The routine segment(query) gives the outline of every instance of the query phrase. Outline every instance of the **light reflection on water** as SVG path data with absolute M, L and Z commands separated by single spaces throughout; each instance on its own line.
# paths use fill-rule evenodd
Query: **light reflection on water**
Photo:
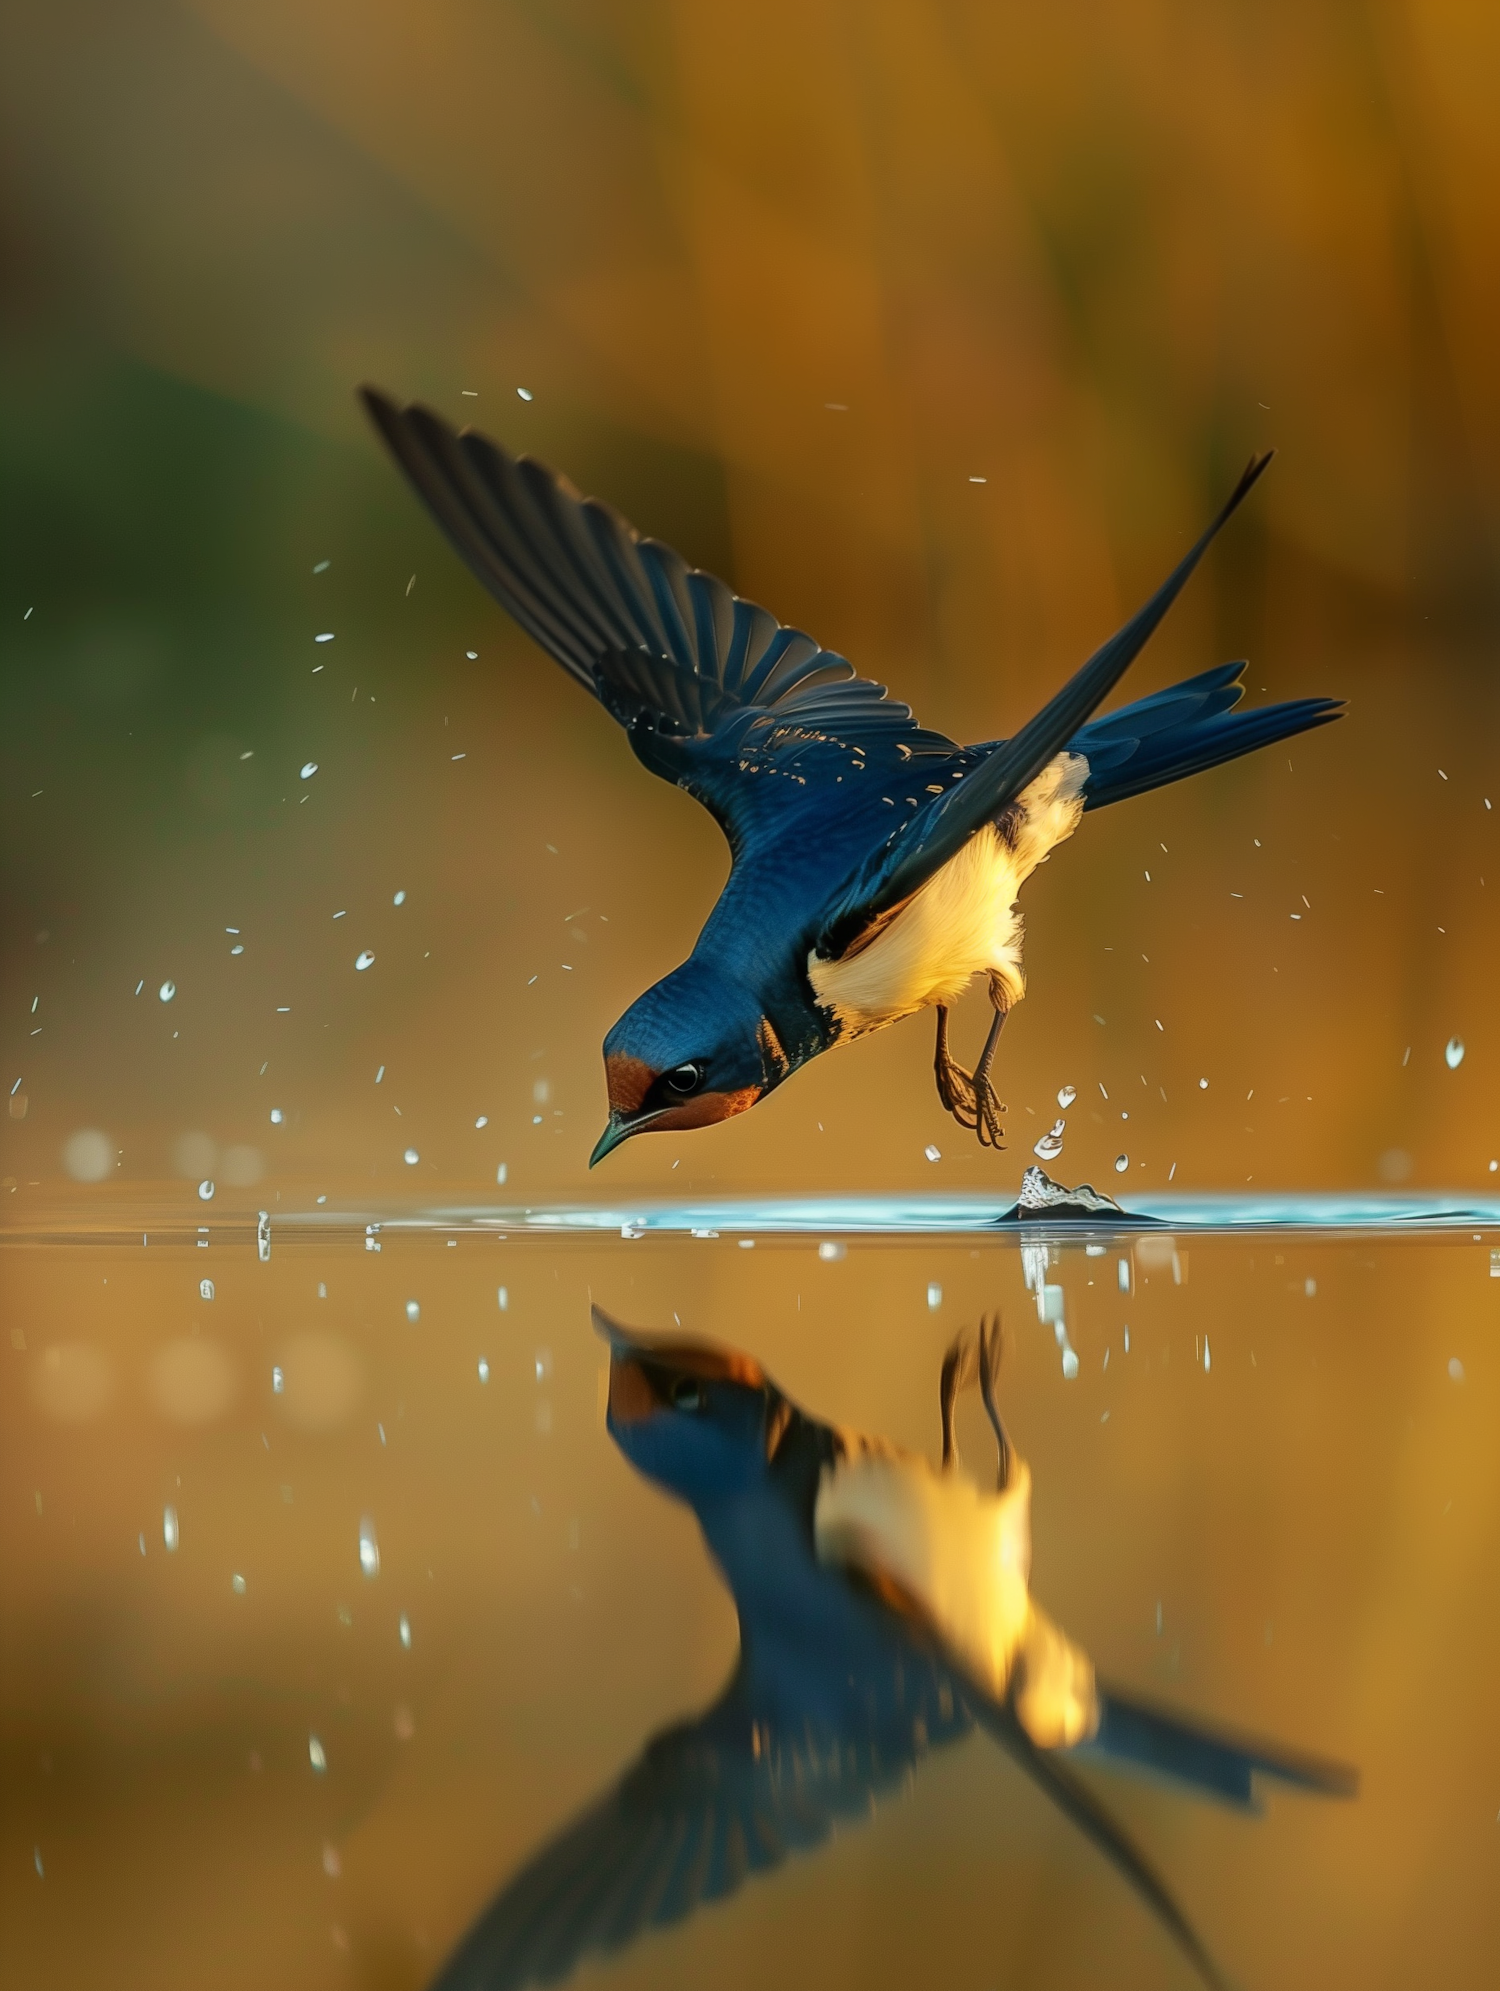
M 1275 1792 L 1255 1819 L 1134 1780 L 1088 1773 L 1237 1984 L 1487 1983 L 1500 1916 L 1490 1905 L 1500 1717 L 1492 1711 L 1500 1613 L 1487 1573 L 1500 1512 L 1491 1205 L 1441 1221 L 1443 1202 L 1151 1203 L 1148 1231 L 995 1229 L 995 1206 L 860 1201 L 611 1210 L 640 1240 L 544 1212 L 423 1210 L 273 1218 L 263 1261 L 255 1212 L 182 1226 L 169 1206 L 143 1207 L 149 1247 L 110 1224 L 4 1253 L 4 1745 L 0 1954 L 7 1983 L 425 1985 L 504 1881 L 615 1781 L 653 1733 L 710 1705 L 734 1666 L 735 1616 L 690 1514 L 629 1467 L 603 1426 L 608 1353 L 590 1326 L 591 1302 L 656 1334 L 705 1336 L 745 1350 L 815 1415 L 936 1456 L 936 1374 L 954 1333 L 997 1307 L 1006 1319 L 1003 1414 L 1035 1477 L 1033 1591 L 1111 1680 L 1158 1703 L 1361 1767 L 1362 1795 L 1346 1806 Z M 1194 1975 L 1115 1873 L 994 1748 L 970 1736 L 881 1793 L 873 1818 L 588 1971 L 625 1985 L 1187 1985 Z M 966 1399 L 960 1444 L 979 1457 L 984 1425 Z

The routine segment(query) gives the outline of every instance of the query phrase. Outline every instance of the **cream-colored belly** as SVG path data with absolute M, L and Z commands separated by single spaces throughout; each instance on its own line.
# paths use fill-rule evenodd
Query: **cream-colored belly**
M 1089 764 L 1082 755 L 1059 754 L 1018 799 L 1009 837 L 989 825 L 981 829 L 862 950 L 834 962 L 808 957 L 808 972 L 817 1001 L 834 1012 L 844 1037 L 862 1034 L 926 1007 L 954 1002 L 976 972 L 991 975 L 1007 1009 L 1026 993 L 1022 951 L 1024 925 L 1015 901 L 1025 879 L 1078 825 Z

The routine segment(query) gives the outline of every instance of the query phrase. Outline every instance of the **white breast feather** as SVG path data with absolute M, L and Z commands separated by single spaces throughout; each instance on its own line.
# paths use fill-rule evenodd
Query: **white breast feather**
M 834 1011 L 846 1036 L 857 1035 L 929 1006 L 954 1002 L 975 973 L 987 972 L 1001 984 L 1007 1008 L 1024 996 L 1023 922 L 1014 902 L 1025 879 L 1076 827 L 1083 811 L 1082 790 L 1089 771 L 1085 756 L 1060 753 L 1017 799 L 1012 844 L 991 827 L 983 827 L 914 897 L 865 949 L 831 963 L 809 956 L 808 973 L 818 1002 Z

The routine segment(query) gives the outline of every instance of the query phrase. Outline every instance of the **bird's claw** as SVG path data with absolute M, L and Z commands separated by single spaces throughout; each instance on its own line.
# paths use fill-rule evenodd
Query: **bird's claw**
M 1003 1148 L 1004 1129 L 1001 1117 L 1006 1110 L 1003 1102 L 999 1100 L 986 1076 L 975 1076 L 973 1086 L 976 1103 L 976 1120 L 968 1124 L 974 1125 L 980 1145 L 997 1149 Z
M 977 1110 L 975 1090 L 972 1075 L 950 1058 L 939 1057 L 935 1066 L 937 1085 L 940 1101 L 947 1112 L 963 1127 L 972 1131 L 977 1126 Z
M 1006 1110 L 990 1082 L 987 1066 L 993 1050 L 994 1029 L 978 1071 L 972 1074 L 954 1059 L 949 1049 L 947 1011 L 940 1007 L 938 1011 L 937 1039 L 934 1066 L 937 1089 L 941 1104 L 960 1126 L 976 1133 L 981 1146 L 998 1149 L 1003 1146 L 1003 1115 Z

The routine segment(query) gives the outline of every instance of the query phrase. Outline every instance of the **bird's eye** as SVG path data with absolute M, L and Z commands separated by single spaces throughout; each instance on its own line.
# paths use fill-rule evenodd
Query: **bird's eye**
M 688 1412 L 697 1412 L 703 1407 L 704 1397 L 699 1381 L 690 1377 L 679 1377 L 672 1385 L 670 1396 L 673 1407 Z
M 665 1073 L 665 1083 L 668 1089 L 674 1093 L 685 1096 L 695 1092 L 702 1083 L 704 1072 L 702 1065 L 695 1062 L 687 1062 Z

